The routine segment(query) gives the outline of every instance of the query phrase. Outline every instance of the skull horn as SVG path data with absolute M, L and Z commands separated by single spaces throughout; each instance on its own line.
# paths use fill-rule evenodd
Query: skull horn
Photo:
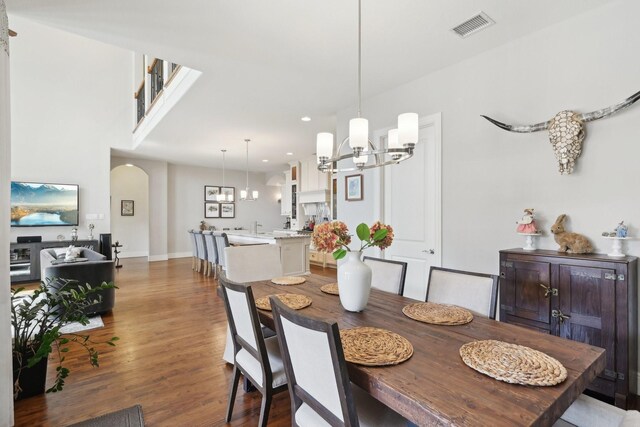
M 640 99 L 640 93 L 639 91 L 622 102 L 618 104 L 602 109 L 594 111 L 589 113 L 585 113 L 578 115 L 579 119 L 585 122 L 589 122 L 610 116 L 630 106 L 634 103 Z
M 548 129 L 550 121 L 540 123 L 532 125 L 519 125 L 515 126 L 502 123 L 487 116 L 481 115 L 481 116 L 497 126 L 508 131 L 520 133 L 530 133 Z

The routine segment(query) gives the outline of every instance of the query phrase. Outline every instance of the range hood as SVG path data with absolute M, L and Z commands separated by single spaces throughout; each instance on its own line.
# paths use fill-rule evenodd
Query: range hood
M 299 203 L 303 204 L 318 204 L 318 203 L 322 204 L 330 202 L 330 192 L 327 190 L 316 190 L 312 191 L 306 191 L 298 192 L 297 195 Z

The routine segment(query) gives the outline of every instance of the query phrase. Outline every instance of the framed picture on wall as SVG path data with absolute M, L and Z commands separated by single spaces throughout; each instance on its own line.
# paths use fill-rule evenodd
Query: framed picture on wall
M 220 203 L 220 213 L 221 211 L 220 217 L 223 218 L 234 218 L 235 216 L 235 204 L 233 203 Z
M 204 203 L 205 209 L 205 213 L 204 217 L 207 218 L 219 218 L 220 216 L 220 207 L 219 203 L 215 202 L 206 202 Z
M 121 200 L 121 216 L 134 216 L 134 200 Z
M 205 201 L 216 202 L 218 194 L 220 194 L 220 187 L 216 186 L 211 186 L 205 185 L 204 188 L 204 199 Z
M 363 200 L 363 174 L 358 174 L 356 175 L 345 176 L 345 200 L 350 201 L 356 201 Z
M 227 197 L 225 200 L 230 202 L 234 202 L 235 200 L 235 187 L 221 187 L 221 194 L 225 195 Z

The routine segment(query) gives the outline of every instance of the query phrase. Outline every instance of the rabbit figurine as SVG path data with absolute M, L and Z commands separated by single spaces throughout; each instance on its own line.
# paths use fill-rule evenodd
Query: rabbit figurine
M 587 238 L 581 234 L 570 232 L 566 232 L 564 226 L 564 222 L 566 218 L 566 214 L 562 214 L 557 218 L 556 222 L 552 225 L 551 230 L 555 240 L 560 246 L 558 250 L 560 252 L 566 252 L 578 254 L 590 253 L 593 252 L 593 247 Z

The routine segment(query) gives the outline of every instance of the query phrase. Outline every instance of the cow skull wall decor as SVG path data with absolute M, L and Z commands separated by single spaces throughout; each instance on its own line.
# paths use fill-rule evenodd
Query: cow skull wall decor
M 545 122 L 532 125 L 508 125 L 483 115 L 483 117 L 500 128 L 513 132 L 522 133 L 530 133 L 545 130 L 549 130 L 549 138 L 559 165 L 559 171 L 563 175 L 572 173 L 577 159 L 581 154 L 582 144 L 585 138 L 585 123 L 607 117 L 628 107 L 640 99 L 640 91 L 620 103 L 600 110 L 587 113 L 578 113 L 571 111 L 562 111 L 558 113 L 551 119 Z

